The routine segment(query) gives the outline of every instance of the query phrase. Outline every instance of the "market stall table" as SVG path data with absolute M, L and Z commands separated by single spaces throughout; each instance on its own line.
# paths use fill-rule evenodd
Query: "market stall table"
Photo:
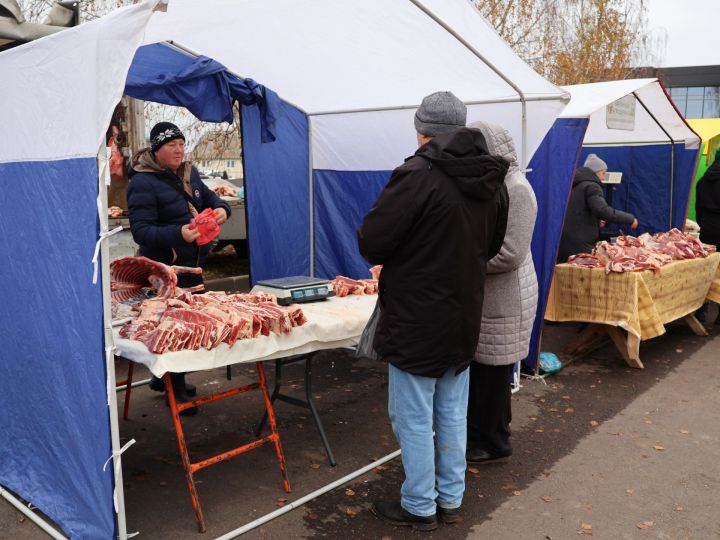
M 576 321 L 590 323 L 569 346 L 567 352 L 577 353 L 599 336 L 607 333 L 630 367 L 644 368 L 639 356 L 639 342 L 665 334 L 665 324 L 682 318 L 698 336 L 708 334 L 693 314 L 706 300 L 720 299 L 720 253 L 714 253 L 705 258 L 675 261 L 661 268 L 659 272 L 646 271 L 642 272 L 606 273 L 604 268 L 591 268 L 562 264 L 556 266 L 550 290 L 545 316 L 546 321 Z
M 277 367 L 281 366 L 280 359 L 305 355 L 320 350 L 355 346 L 373 310 L 377 299 L 377 295 L 341 297 L 301 305 L 307 321 L 304 325 L 293 328 L 289 334 L 263 336 L 237 341 L 231 348 L 224 343 L 211 350 L 187 350 L 162 354 L 152 354 L 142 342 L 120 338 L 118 327 L 114 328 L 114 340 L 117 356 L 145 365 L 155 375 L 164 379 L 187 482 L 200 532 L 204 532 L 206 528 L 205 521 L 194 480 L 194 472 L 270 442 L 275 445 L 285 489 L 289 490 L 283 455 L 273 409 L 273 399 L 287 397 L 279 395 L 278 382 L 272 397 L 268 395 L 263 362 L 270 360 L 278 360 Z M 196 463 L 190 461 L 179 413 L 188 408 L 205 404 L 248 391 L 260 388 L 264 397 L 266 413 L 270 426 L 271 434 L 240 447 Z M 200 397 L 179 404 L 175 399 L 169 373 L 207 370 L 230 365 L 250 362 L 256 363 L 258 374 L 258 382 L 219 393 Z M 296 402 L 310 407 L 332 464 L 333 459 L 313 403 L 311 393 L 307 391 L 308 403 Z M 306 387 L 310 389 L 311 359 L 306 357 Z M 129 389 L 132 381 L 130 375 L 126 382 Z

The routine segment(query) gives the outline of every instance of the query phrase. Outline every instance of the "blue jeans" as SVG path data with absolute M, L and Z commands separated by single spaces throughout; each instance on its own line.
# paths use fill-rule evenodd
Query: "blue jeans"
M 393 430 L 402 450 L 402 461 L 406 477 L 401 489 L 401 505 L 407 511 L 419 516 L 430 516 L 436 513 L 436 503 L 443 508 L 458 508 L 461 504 L 465 487 L 467 414 L 469 383 L 469 372 L 468 368 L 456 376 L 454 369 L 450 369 L 440 379 L 414 375 L 389 365 L 389 395 L 388 408 Z

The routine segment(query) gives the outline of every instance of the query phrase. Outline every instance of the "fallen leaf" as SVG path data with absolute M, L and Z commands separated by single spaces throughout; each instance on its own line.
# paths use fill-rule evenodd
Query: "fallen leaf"
M 320 464 L 314 463 L 313 463 L 309 466 L 313 469 L 318 469 L 320 468 Z
M 542 496 L 541 499 L 545 502 L 552 502 L 552 497 L 548 495 L 544 495 L 546 496 Z
M 592 525 L 582 522 L 581 521 L 581 525 L 577 532 L 579 534 L 590 535 L 594 534 L 592 532 Z
M 530 416 L 527 418 L 531 421 L 536 421 L 537 419 L 538 418 L 534 416 Z
M 647 424 L 652 424 L 653 422 L 651 420 L 647 419 L 643 421 Z
M 543 433 L 544 431 L 543 427 L 538 429 L 533 430 L 537 433 Z
M 512 492 L 514 496 L 519 496 L 523 493 L 520 491 L 516 490 Z
M 569 407 L 567 408 L 566 408 L 564 412 L 567 413 L 573 413 L 575 412 L 573 408 Z
M 283 498 L 278 498 L 276 501 L 276 506 L 281 507 L 285 506 L 286 502 L 287 504 L 287 499 Z
M 628 495 L 633 495 L 634 491 L 635 490 L 629 489 L 627 489 L 626 492 Z
M 598 426 L 600 424 L 596 421 L 591 419 L 590 424 L 593 428 Z
M 655 445 L 654 448 L 655 450 L 660 451 L 664 451 L 665 449 L 664 447 L 659 445 Z
M 681 348 L 677 348 L 676 351 L 678 353 L 682 353 L 683 351 L 683 349 Z
M 683 434 L 687 434 L 691 433 L 687 430 L 683 429 L 679 431 L 681 432 L 679 433 Z
M 159 481 L 159 485 L 165 487 L 163 486 L 168 486 L 168 482 L 165 481 L 161 481 L 160 483 Z
M 388 535 L 385 535 L 381 537 L 381 540 L 392 540 L 392 537 Z
M 355 494 L 355 492 L 351 489 L 346 489 L 345 494 L 347 496 L 354 496 Z
M 673 508 L 673 510 L 677 512 L 681 512 L 685 510 L 684 509 L 683 507 L 679 505 L 675 505 Z
M 622 432 L 608 432 L 609 435 L 617 436 L 621 436 L 622 434 Z
M 314 513 L 309 513 L 307 516 L 308 519 L 312 520 L 316 520 L 319 518 L 318 514 Z
M 637 528 L 642 529 L 647 529 L 653 526 L 655 522 L 651 521 L 641 521 L 643 522 L 638 522 L 636 525 Z
M 569 400 L 571 399 L 571 396 L 567 395 L 563 396 L 562 395 L 562 399 Z
M 476 467 L 468 467 L 467 471 L 473 474 L 477 474 L 479 473 L 479 469 Z

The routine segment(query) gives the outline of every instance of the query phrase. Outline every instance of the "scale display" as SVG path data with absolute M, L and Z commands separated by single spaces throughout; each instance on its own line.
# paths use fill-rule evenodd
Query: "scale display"
M 328 280 L 320 279 L 307 276 L 291 276 L 289 277 L 258 281 L 252 291 L 262 291 L 276 296 L 277 300 L 280 305 L 287 305 L 293 303 L 308 302 L 322 300 L 335 295 L 331 287 Z

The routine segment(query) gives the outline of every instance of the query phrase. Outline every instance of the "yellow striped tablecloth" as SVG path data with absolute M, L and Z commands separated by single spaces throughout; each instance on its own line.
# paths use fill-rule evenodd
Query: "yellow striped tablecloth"
M 706 299 L 720 302 L 720 253 L 715 253 L 706 258 L 676 261 L 664 267 L 657 274 L 650 271 L 606 274 L 604 269 L 593 269 L 564 264 L 556 265 L 544 319 L 554 321 L 580 321 L 618 326 L 642 340 L 650 339 L 665 333 L 665 324 L 690 314 L 700 307 Z

